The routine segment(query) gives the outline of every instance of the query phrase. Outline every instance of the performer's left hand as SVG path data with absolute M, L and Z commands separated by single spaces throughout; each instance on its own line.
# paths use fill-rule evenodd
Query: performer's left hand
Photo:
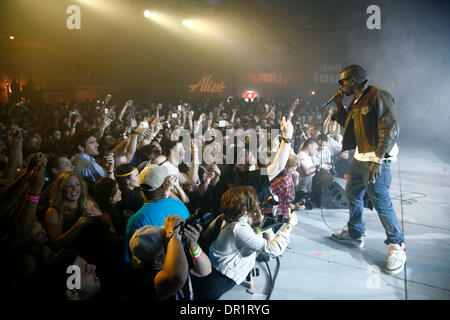
M 374 162 L 372 162 L 369 168 L 369 174 L 368 172 L 369 177 L 368 177 L 370 182 L 375 183 L 378 178 L 380 177 L 382 168 L 382 165 L 378 163 Z

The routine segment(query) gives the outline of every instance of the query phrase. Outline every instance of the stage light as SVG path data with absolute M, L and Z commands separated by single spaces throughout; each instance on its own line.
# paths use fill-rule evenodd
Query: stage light
M 153 13 L 148 10 L 145 10 L 144 13 L 144 17 L 147 18 L 152 18 L 154 16 Z
M 191 27 L 194 25 L 192 21 L 188 20 L 183 20 L 182 23 L 184 26 Z
M 12 35 L 10 35 L 9 38 L 10 40 L 14 40 L 16 38 Z
M 244 98 L 246 102 L 251 101 L 252 101 L 258 96 L 257 92 L 256 92 L 252 90 L 248 90 L 243 93 L 243 98 Z
M 315 91 L 311 91 L 311 95 L 315 95 L 317 93 Z

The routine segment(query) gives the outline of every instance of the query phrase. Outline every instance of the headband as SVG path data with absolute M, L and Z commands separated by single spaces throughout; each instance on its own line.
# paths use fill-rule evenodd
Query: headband
M 134 169 L 128 173 L 122 174 L 116 174 L 116 177 L 126 177 L 132 174 L 137 171 L 139 170 L 136 168 Z

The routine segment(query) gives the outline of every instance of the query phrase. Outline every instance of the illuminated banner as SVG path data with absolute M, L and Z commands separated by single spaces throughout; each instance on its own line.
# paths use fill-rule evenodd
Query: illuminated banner
M 207 75 L 203 76 L 201 80 L 195 84 L 191 85 L 189 85 L 190 90 L 188 91 L 191 93 L 199 89 L 199 92 L 206 93 L 219 93 L 223 92 L 226 87 L 224 84 L 224 81 L 218 82 L 217 83 L 213 82 L 212 78 L 212 74 Z
M 327 65 L 329 64 L 324 64 L 319 67 L 319 71 L 316 70 L 314 73 L 314 83 L 319 84 L 331 84 L 336 85 L 339 79 L 339 73 L 342 69 L 342 65 L 335 63 L 337 64 Z
M 288 84 L 293 83 L 293 78 L 290 76 L 285 74 L 277 73 L 270 73 L 267 72 L 263 73 L 249 73 L 243 76 L 242 80 L 249 83 L 259 83 L 280 84 Z

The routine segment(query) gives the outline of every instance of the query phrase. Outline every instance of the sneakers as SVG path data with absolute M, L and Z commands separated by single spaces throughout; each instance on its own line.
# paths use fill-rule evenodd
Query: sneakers
M 406 261 L 406 255 L 404 251 L 405 246 L 404 243 L 401 245 L 392 243 L 388 245 L 388 258 L 387 262 L 386 271 L 389 274 L 396 274 L 400 273 L 403 269 Z
M 342 232 L 332 234 L 331 238 L 336 241 L 344 244 L 348 244 L 358 248 L 360 248 L 364 247 L 364 240 L 365 234 L 363 234 L 360 238 L 356 239 L 351 238 L 347 229 L 345 229 L 341 231 Z
M 386 268 L 386 273 L 394 275 L 400 273 L 404 268 L 406 260 L 406 254 L 404 250 L 405 246 L 404 242 L 402 245 L 392 243 L 388 245 L 388 258 Z M 345 229 L 340 232 L 332 234 L 331 238 L 336 241 L 344 244 L 348 244 L 358 248 L 364 248 L 364 241 L 365 233 L 358 239 L 351 238 L 347 229 Z

